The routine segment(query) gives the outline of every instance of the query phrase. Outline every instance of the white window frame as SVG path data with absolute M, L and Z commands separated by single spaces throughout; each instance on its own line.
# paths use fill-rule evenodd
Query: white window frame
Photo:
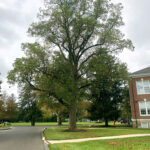
M 140 100 L 139 105 L 140 116 L 150 116 L 150 114 L 148 114 L 148 111 L 147 104 L 145 103 L 149 102 L 150 102 L 150 101 L 143 100 L 145 101 L 141 101 Z M 145 114 L 141 114 L 140 103 L 140 102 L 144 102 L 146 110 L 146 114 L 144 115 Z
M 144 86 L 144 82 L 142 81 L 148 81 L 149 85 L 149 89 L 150 87 L 150 81 L 149 80 L 145 80 L 141 79 L 142 80 L 136 81 L 136 87 L 137 91 L 136 89 L 138 95 L 149 94 L 150 94 L 150 92 L 148 93 L 145 92 Z M 138 93 L 137 83 L 140 82 L 142 83 L 143 93 Z

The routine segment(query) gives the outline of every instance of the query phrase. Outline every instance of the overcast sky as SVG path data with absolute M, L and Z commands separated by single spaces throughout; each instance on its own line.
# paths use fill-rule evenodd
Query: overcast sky
M 36 16 L 40 7 L 43 3 L 43 0 L 23 0 L 25 1 L 17 0 L 0 0 L 0 71 L 2 74 L 0 77 L 3 81 L 2 88 L 9 93 L 13 93 L 17 94 L 17 90 L 16 86 L 11 87 L 7 83 L 7 78 L 6 80 L 7 72 L 12 68 L 12 64 L 16 58 L 23 56 L 23 52 L 21 50 L 21 43 L 34 40 L 29 38 L 26 32 L 29 26 L 36 18 Z M 150 22 L 149 16 L 150 12 L 150 0 L 113 0 L 111 1 L 117 2 L 121 2 L 124 7 L 123 12 L 123 16 L 125 25 L 122 29 L 126 36 L 131 39 L 135 47 L 135 51 L 133 52 L 126 50 L 121 54 L 120 53 L 120 58 L 122 61 L 127 63 L 129 71 L 132 72 L 145 67 L 150 66 Z

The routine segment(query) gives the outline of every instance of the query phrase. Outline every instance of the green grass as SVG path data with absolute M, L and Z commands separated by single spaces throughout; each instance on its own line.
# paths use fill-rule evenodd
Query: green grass
M 35 125 L 40 126 L 54 125 L 57 125 L 59 123 L 55 122 L 36 122 Z M 14 126 L 29 126 L 32 124 L 29 122 L 17 122 L 15 123 L 11 123 L 13 127 Z M 87 122 L 78 122 L 77 125 L 82 125 L 80 126 L 84 125 L 88 125 L 86 126 L 91 125 L 97 125 L 97 123 Z M 69 125 L 69 123 L 68 122 L 64 122 L 61 124 L 65 125 Z
M 137 137 L 135 138 L 128 138 L 122 139 L 108 140 L 104 140 L 90 141 L 78 143 L 69 143 L 57 144 L 49 145 L 50 150 L 150 150 L 150 137 Z
M 46 126 L 53 125 L 57 125 L 57 122 L 38 122 L 34 124 L 37 126 Z M 31 126 L 31 123 L 29 122 L 18 122 L 14 123 L 11 123 L 12 126 Z M 66 124 L 65 122 L 64 124 Z
M 6 125 L 2 124 L 0 127 L 0 130 L 9 129 L 10 129 L 11 125 L 9 124 L 4 124 Z
M 87 122 L 77 122 L 77 126 L 86 126 L 87 127 L 91 125 L 104 125 L 104 121 L 103 123 Z M 57 122 L 36 122 L 35 125 L 40 126 L 47 126 L 52 125 L 50 126 L 57 125 Z M 32 124 L 29 122 L 14 122 L 16 123 L 11 123 L 12 126 L 29 126 Z M 61 124 L 65 125 L 69 125 L 69 123 L 68 122 L 64 122 Z M 113 125 L 113 122 L 110 122 L 109 125 Z M 116 125 L 121 125 L 121 124 L 117 122 Z
M 54 125 L 55 126 L 59 123 L 55 122 L 36 122 L 35 125 L 38 126 L 50 126 L 48 125 L 53 126 Z M 32 124 L 29 122 L 18 122 L 14 123 L 11 123 L 12 126 L 29 126 Z M 76 123 L 79 125 L 96 125 L 96 123 L 86 123 L 88 122 L 84 123 L 86 122 L 82 122 L 80 123 Z M 61 123 L 64 125 L 68 125 L 70 123 L 66 122 Z
M 116 128 L 83 128 L 87 131 L 83 132 L 64 132 L 65 128 L 66 130 L 67 128 L 62 127 L 60 128 L 49 128 L 44 131 L 45 136 L 47 140 L 59 140 L 72 139 L 76 139 L 97 137 L 101 137 L 112 136 L 120 135 L 135 134 L 150 133 L 150 129 L 143 129 L 127 128 L 120 127 Z

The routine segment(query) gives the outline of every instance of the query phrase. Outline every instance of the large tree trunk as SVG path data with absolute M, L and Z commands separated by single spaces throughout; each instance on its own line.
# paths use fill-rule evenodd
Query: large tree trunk
M 70 131 L 74 131 L 76 128 L 76 107 L 72 107 L 69 112 L 69 129 Z
M 61 114 L 59 113 L 58 112 L 57 119 L 58 126 L 61 126 L 62 125 Z
M 72 95 L 73 97 L 71 101 L 71 104 L 69 110 L 69 130 L 71 131 L 75 131 L 76 129 L 76 117 L 77 105 L 78 91 L 78 79 L 79 81 L 78 77 L 78 73 L 77 69 L 78 71 L 77 67 L 78 69 L 76 62 L 75 65 L 72 65 L 72 71 L 74 80 Z M 70 63 L 72 64 L 72 62 Z

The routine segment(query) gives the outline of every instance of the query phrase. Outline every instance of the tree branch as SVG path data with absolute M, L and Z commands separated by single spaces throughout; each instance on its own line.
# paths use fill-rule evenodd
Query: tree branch
M 92 57 L 98 53 L 93 53 L 87 57 L 84 61 L 82 61 L 79 67 L 78 71 L 81 69 L 84 64 L 85 63 Z
M 90 83 L 88 83 L 78 88 L 81 89 L 87 87 L 88 87 L 92 84 Z
M 34 86 L 30 81 L 26 79 L 27 82 L 32 89 L 33 90 L 38 91 L 45 92 L 49 94 L 49 96 L 53 96 L 54 97 L 63 105 L 68 107 L 69 105 L 63 101 L 63 99 L 58 97 L 54 92 L 51 92 L 47 90 L 40 89 Z

